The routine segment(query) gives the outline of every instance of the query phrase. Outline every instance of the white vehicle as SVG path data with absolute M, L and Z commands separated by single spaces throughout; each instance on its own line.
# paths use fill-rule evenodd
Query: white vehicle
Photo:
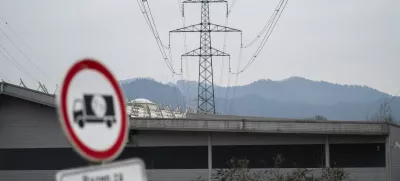
M 175 110 L 172 109 L 171 106 L 166 106 L 158 105 L 149 100 L 141 98 L 140 98 L 128 102 L 126 106 L 127 112 L 130 117 L 134 117 L 153 118 L 184 118 L 186 117 L 186 113 L 181 112 L 179 107 Z

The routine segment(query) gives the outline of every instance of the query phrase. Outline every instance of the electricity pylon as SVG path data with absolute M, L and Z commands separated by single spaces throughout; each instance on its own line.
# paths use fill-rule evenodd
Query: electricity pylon
M 211 23 L 209 15 L 209 3 L 227 3 L 227 1 L 221 0 L 187 0 L 182 3 L 201 3 L 201 23 L 184 27 L 174 30 L 170 31 L 170 33 L 189 32 L 200 32 L 200 47 L 184 54 L 181 56 L 198 56 L 199 58 L 198 98 L 198 113 L 211 114 L 215 114 L 214 84 L 213 79 L 213 71 L 212 56 L 231 56 L 226 53 L 216 49 L 211 46 L 211 32 L 241 32 L 241 30 L 236 29 Z M 182 10 L 183 15 L 184 17 L 184 11 Z

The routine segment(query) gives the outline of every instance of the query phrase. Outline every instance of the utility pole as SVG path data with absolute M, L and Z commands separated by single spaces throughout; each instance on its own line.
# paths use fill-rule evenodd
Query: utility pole
M 231 28 L 211 23 L 209 15 L 209 3 L 228 3 L 224 0 L 185 0 L 183 4 L 182 16 L 184 17 L 184 4 L 189 3 L 201 3 L 201 22 L 198 24 L 188 26 L 171 31 L 169 33 L 196 32 L 200 32 L 200 47 L 186 53 L 181 56 L 199 56 L 199 67 L 198 90 L 198 113 L 209 114 L 215 114 L 214 84 L 213 79 L 213 69 L 212 56 L 226 56 L 230 57 L 230 55 L 226 53 L 216 49 L 211 46 L 211 32 L 241 32 L 241 30 Z M 227 15 L 228 17 L 228 10 Z

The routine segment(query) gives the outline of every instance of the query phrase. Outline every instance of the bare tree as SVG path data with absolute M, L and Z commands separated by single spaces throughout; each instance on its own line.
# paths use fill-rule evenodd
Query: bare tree
M 324 121 L 329 120 L 325 117 L 320 115 L 317 115 L 313 117 L 315 118 L 313 119 L 318 120 L 322 120 Z
M 373 121 L 381 122 L 396 123 L 396 122 L 392 115 L 392 109 L 391 111 L 390 101 L 384 101 L 380 106 L 377 114 L 374 116 L 372 118 Z
M 310 118 L 304 118 L 307 120 L 315 120 L 324 121 L 329 120 L 327 118 L 321 115 L 318 115 L 314 116 Z

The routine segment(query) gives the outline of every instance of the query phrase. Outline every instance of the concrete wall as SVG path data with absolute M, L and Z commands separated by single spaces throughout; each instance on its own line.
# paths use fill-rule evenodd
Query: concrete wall
M 2 95 L 0 98 L 0 148 L 45 148 L 52 147 L 50 148 L 63 147 L 71 147 L 61 129 L 56 112 L 54 108 L 27 101 L 20 99 Z
M 195 179 L 200 176 L 206 179 L 207 175 L 207 169 L 193 169 L 187 170 L 183 169 L 177 170 L 166 170 L 147 170 L 148 176 L 148 181 L 190 181 Z M 41 170 L 37 171 L 0 171 L 0 180 L 9 181 L 23 181 L 27 180 L 32 181 L 54 181 L 56 171 L 44 171 Z M 345 172 L 351 173 L 348 178 L 352 181 L 386 181 L 384 168 L 345 168 Z M 321 175 L 321 169 L 313 169 L 312 173 L 316 176 Z M 281 169 L 281 174 L 289 173 L 294 169 Z M 258 169 L 255 171 L 259 171 L 263 169 Z

